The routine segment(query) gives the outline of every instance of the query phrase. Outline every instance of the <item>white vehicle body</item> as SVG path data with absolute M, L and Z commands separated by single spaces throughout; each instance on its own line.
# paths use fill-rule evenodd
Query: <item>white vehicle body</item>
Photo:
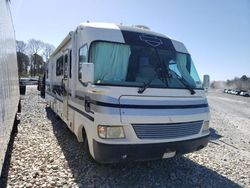
M 231 93 L 231 94 L 236 95 L 237 93 L 236 89 L 235 91 L 234 89 Z
M 239 93 L 241 94 L 239 95 L 249 97 L 250 95 L 250 91 L 243 91 Z
M 3 165 L 12 129 L 13 129 L 13 125 L 16 119 L 16 115 L 18 110 L 18 106 L 20 98 L 19 92 L 18 73 L 17 68 L 16 47 L 16 43 L 15 36 L 9 5 L 9 1 L 4 0 L 0 0 L 0 176 L 2 169 Z
M 188 52 L 182 43 L 146 29 L 118 25 L 106 23 L 81 23 L 76 30 L 70 32 L 50 57 L 46 80 L 46 99 L 53 111 L 60 116 L 70 129 L 77 137 L 80 142 L 87 138 L 90 153 L 95 160 L 105 163 L 136 160 L 145 160 L 170 157 L 179 154 L 195 151 L 206 146 L 209 138 L 208 122 L 210 118 L 209 108 L 205 93 L 200 80 L 191 80 L 196 87 L 193 93 L 183 86 L 178 87 L 181 81 L 176 81 L 178 75 L 172 71 L 165 77 L 165 64 L 162 65 L 155 50 L 161 49 L 159 58 L 165 58 L 166 50 L 171 49 L 171 53 L 176 54 L 182 57 L 189 58 Z M 83 83 L 83 77 L 90 76 L 92 71 L 80 70 L 93 62 L 95 82 L 89 83 Z M 135 78 L 129 74 L 135 70 L 134 65 L 138 66 Z M 171 66 L 182 66 L 171 60 Z M 181 75 L 187 79 L 192 79 L 187 75 Z M 154 70 L 159 78 L 155 79 Z M 143 84 L 150 81 L 147 87 Z M 117 64 L 125 66 L 117 68 Z M 149 66 L 155 66 L 156 70 Z M 125 78 L 120 75 L 125 74 Z

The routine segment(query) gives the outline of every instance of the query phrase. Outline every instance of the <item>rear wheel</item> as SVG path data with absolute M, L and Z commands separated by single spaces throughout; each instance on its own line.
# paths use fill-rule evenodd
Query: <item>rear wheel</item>
M 20 92 L 21 95 L 25 95 L 26 91 L 26 85 L 21 85 L 19 86 Z
M 20 101 L 19 99 L 18 110 L 15 116 L 14 124 L 12 130 L 12 134 L 17 134 L 18 132 L 18 124 L 20 124 L 20 120 L 21 110 L 21 99 Z

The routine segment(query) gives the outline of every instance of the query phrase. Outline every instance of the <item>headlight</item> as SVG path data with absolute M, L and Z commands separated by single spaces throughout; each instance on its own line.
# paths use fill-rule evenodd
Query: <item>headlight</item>
M 205 121 L 204 120 L 203 125 L 202 131 L 208 131 L 209 129 L 209 121 Z
M 98 131 L 97 129 L 99 137 L 104 138 L 125 138 L 125 136 L 124 131 L 122 126 L 110 126 L 98 125 Z

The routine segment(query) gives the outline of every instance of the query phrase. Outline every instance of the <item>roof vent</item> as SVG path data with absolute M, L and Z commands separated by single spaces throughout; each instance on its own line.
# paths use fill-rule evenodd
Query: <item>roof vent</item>
M 147 26 L 143 25 L 133 25 L 133 27 L 134 27 L 146 30 L 150 30 L 151 29 Z

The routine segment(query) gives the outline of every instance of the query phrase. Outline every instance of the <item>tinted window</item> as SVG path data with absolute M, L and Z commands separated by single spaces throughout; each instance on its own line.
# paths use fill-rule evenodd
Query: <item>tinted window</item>
M 68 57 L 67 53 L 64 57 L 64 78 L 67 78 L 68 76 Z
M 200 80 L 194 65 L 189 54 L 181 53 L 175 51 L 158 49 L 159 48 L 148 47 L 117 43 L 107 42 L 95 42 L 91 44 L 90 59 L 95 65 L 94 79 L 96 84 L 117 85 L 124 85 L 137 86 L 149 83 L 151 87 L 186 88 L 187 85 L 193 88 L 202 88 Z
M 57 58 L 56 67 L 56 76 L 59 76 L 63 75 L 63 56 L 61 56 L 58 60 Z

